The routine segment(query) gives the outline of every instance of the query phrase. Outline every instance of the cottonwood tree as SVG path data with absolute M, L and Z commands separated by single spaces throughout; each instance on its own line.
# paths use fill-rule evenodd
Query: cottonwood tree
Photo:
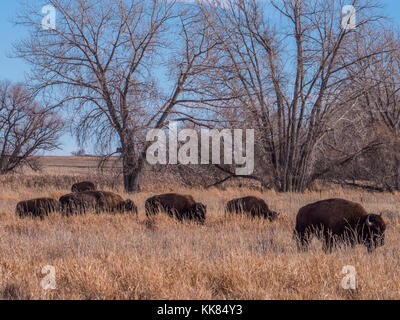
M 21 84 L 13 84 L 7 81 L 2 81 L 0 84 L 0 174 L 5 174 L 13 171 L 21 166 L 26 165 L 35 170 L 39 168 L 39 164 L 31 157 L 39 151 L 50 151 L 56 149 L 59 145 L 58 140 L 63 126 L 62 122 L 55 112 L 48 108 L 36 102 L 31 93 Z
M 363 157 L 357 164 L 357 174 L 370 182 L 375 183 L 375 187 L 384 190 L 400 190 L 400 156 L 399 152 L 400 142 L 400 42 L 398 38 L 398 34 L 392 30 L 381 31 L 374 33 L 375 39 L 374 44 L 360 44 L 354 52 L 359 55 L 364 54 L 367 46 L 384 47 L 388 49 L 380 54 L 368 58 L 369 63 L 365 64 L 360 62 L 348 68 L 348 74 L 353 78 L 352 85 L 353 89 L 359 93 L 359 103 L 361 111 L 365 114 L 372 134 L 378 135 L 382 143 L 379 152 Z
M 385 48 L 367 47 L 361 56 L 353 53 L 354 43 L 361 41 L 365 44 L 374 39 L 369 39 L 368 28 L 379 28 L 380 15 L 377 7 L 372 1 L 364 0 L 351 1 L 356 13 L 356 24 L 354 29 L 342 26 L 342 18 L 352 18 L 341 13 L 345 1 L 323 0 L 285 0 L 279 1 L 225 0 L 223 10 L 211 5 L 202 5 L 209 24 L 222 43 L 223 57 L 219 62 L 221 81 L 225 86 L 223 90 L 228 91 L 238 98 L 240 110 L 237 120 L 249 127 L 255 128 L 258 139 L 256 156 L 260 158 L 257 165 L 258 175 L 262 177 L 268 173 L 269 180 L 263 183 L 269 185 L 280 191 L 302 191 L 331 168 L 345 163 L 364 152 L 369 151 L 371 146 L 361 145 L 349 154 L 340 153 L 333 159 L 325 158 L 325 163 L 322 167 L 316 165 L 320 155 L 326 152 L 328 139 L 349 121 L 353 121 L 354 109 L 357 105 L 357 94 L 348 89 L 352 80 L 347 72 L 347 68 L 357 63 L 374 63 L 368 58 L 382 52 Z M 345 25 L 352 21 L 345 19 Z
M 200 76 L 216 63 L 212 51 L 218 43 L 202 22 L 202 13 L 196 6 L 180 5 L 168 0 L 131 1 L 85 0 L 48 0 L 48 4 L 52 5 L 57 11 L 56 30 L 44 30 L 41 25 L 42 17 L 39 6 L 27 2 L 25 12 L 17 17 L 17 22 L 30 28 L 29 38 L 16 44 L 16 55 L 26 60 L 33 66 L 32 81 L 37 89 L 58 98 L 57 106 L 73 105 L 75 109 L 75 123 L 80 141 L 84 141 L 90 136 L 96 144 L 121 147 L 125 191 L 130 192 L 140 191 L 139 175 L 145 163 L 146 148 L 150 145 L 144 139 L 147 128 L 163 128 L 168 119 L 187 120 L 195 123 L 205 119 L 199 110 L 203 105 L 204 111 L 220 97 L 209 97 L 210 86 Z

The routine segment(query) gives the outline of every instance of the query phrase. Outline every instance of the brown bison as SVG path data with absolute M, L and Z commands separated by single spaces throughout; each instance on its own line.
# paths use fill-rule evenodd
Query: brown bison
M 201 203 L 196 203 L 192 196 L 188 195 L 183 195 L 172 193 L 167 194 L 157 195 L 147 199 L 145 203 L 145 208 L 146 216 L 149 217 L 156 214 L 160 211 L 164 211 L 171 217 L 175 216 L 180 222 L 184 219 L 190 220 L 194 220 L 202 224 L 203 224 L 205 220 L 206 210 L 206 206 Z
M 101 191 L 83 191 L 85 192 L 73 193 L 62 196 L 59 200 L 61 209 L 64 215 L 77 214 L 84 214 L 89 211 L 93 211 L 97 213 L 102 212 L 116 212 L 120 213 L 127 212 L 131 212 L 137 214 L 137 208 L 131 199 L 124 200 L 121 196 L 111 192 Z
M 306 249 L 312 236 L 315 235 L 324 241 L 324 250 L 330 252 L 335 243 L 345 242 L 349 244 L 353 247 L 358 243 L 365 245 L 370 253 L 376 247 L 384 245 L 384 234 L 386 227 L 385 223 L 380 215 L 372 214 L 368 214 L 360 204 L 342 199 L 329 199 L 327 200 L 319 201 L 305 206 L 300 209 L 297 215 L 294 235 L 298 242 L 299 249 Z
M 96 197 L 93 193 L 89 191 L 77 193 L 72 193 L 62 196 L 59 200 L 61 210 L 64 215 L 79 214 L 84 214 L 90 211 L 94 211 L 98 212 L 98 206 Z
M 40 198 L 24 201 L 19 202 L 16 207 L 16 213 L 20 218 L 27 217 L 40 217 L 42 220 L 46 216 L 53 212 L 59 211 L 59 203 L 57 200 L 50 198 Z
M 280 213 L 270 210 L 264 200 L 253 196 L 247 196 L 249 197 L 238 198 L 227 202 L 226 208 L 226 212 L 233 213 L 237 213 L 241 214 L 243 213 L 248 214 L 252 217 L 260 217 L 268 219 L 271 221 L 275 220 Z
M 76 183 L 72 185 L 71 190 L 71 191 L 75 193 L 76 192 L 92 191 L 96 190 L 95 184 L 92 182 L 88 181 L 84 181 L 82 182 Z

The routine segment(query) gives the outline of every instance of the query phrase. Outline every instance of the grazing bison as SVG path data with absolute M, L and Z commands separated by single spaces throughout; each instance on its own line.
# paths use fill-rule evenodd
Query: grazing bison
M 327 200 L 319 201 L 305 206 L 300 209 L 297 215 L 294 236 L 297 238 L 299 249 L 306 249 L 308 245 L 310 238 L 315 235 L 324 241 L 324 250 L 330 252 L 335 242 L 346 242 L 353 247 L 358 243 L 365 245 L 370 253 L 376 247 L 384 245 L 384 234 L 386 227 L 385 223 L 380 215 L 372 214 L 368 214 L 360 204 L 342 199 L 329 199 Z
M 85 181 L 83 182 L 76 183 L 71 187 L 71 191 L 73 192 L 77 192 L 92 191 L 96 190 L 95 184 L 89 181 Z
M 111 192 L 101 191 L 83 191 L 85 192 L 73 193 L 62 196 L 59 200 L 62 212 L 66 215 L 75 214 L 84 214 L 90 211 L 95 211 L 96 213 L 103 212 L 116 212 L 120 213 L 127 212 L 131 212 L 137 214 L 137 208 L 131 199 L 124 200 L 121 196 Z
M 84 192 L 76 193 L 72 193 L 62 196 L 59 200 L 61 210 L 64 215 L 79 214 L 84 214 L 90 211 L 98 211 L 98 205 L 96 196 L 91 192 L 86 191 Z
M 136 214 L 138 213 L 137 207 L 131 199 L 124 200 L 121 196 L 111 192 L 101 191 L 90 191 L 94 193 L 97 197 L 98 204 L 101 211 L 116 212 L 121 213 L 128 212 Z
M 264 200 L 251 196 L 246 197 L 234 199 L 228 202 L 226 206 L 226 211 L 230 213 L 244 213 L 248 214 L 252 217 L 260 217 L 268 219 L 271 221 L 275 220 L 280 213 L 270 210 Z
M 166 212 L 171 217 L 175 216 L 181 222 L 183 219 L 194 220 L 202 224 L 203 224 L 205 220 L 206 210 L 206 206 L 201 203 L 196 203 L 192 196 L 188 195 L 183 195 L 172 193 L 164 194 L 151 197 L 146 200 L 145 205 L 146 216 L 149 217 L 156 214 L 161 210 Z
M 40 198 L 24 201 L 19 202 L 16 207 L 16 214 L 21 218 L 29 216 L 30 217 L 40 217 L 42 220 L 46 216 L 55 211 L 59 211 L 59 203 L 57 200 L 50 198 Z

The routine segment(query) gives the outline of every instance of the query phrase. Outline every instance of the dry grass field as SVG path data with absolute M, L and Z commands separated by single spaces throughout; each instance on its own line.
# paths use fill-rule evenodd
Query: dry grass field
M 0 298 L 7 299 L 400 299 L 400 195 L 375 193 L 339 188 L 301 194 L 282 194 L 271 191 L 263 193 L 252 190 L 237 189 L 219 190 L 185 190 L 160 186 L 148 187 L 145 192 L 132 196 L 139 209 L 138 217 L 128 215 L 90 214 L 85 216 L 63 217 L 56 213 L 44 220 L 18 219 L 14 212 L 16 203 L 21 200 L 44 196 L 57 198 L 68 192 L 71 182 L 90 176 L 90 165 L 83 165 L 89 172 L 73 171 L 66 163 L 41 174 L 16 175 L 0 177 Z M 340 197 L 359 202 L 370 212 L 383 212 L 387 223 L 386 244 L 369 255 L 364 247 L 357 245 L 356 249 L 344 248 L 327 255 L 321 249 L 321 242 L 314 240 L 309 252 L 299 253 L 292 239 L 296 213 L 300 207 L 310 202 L 331 197 Z M 158 216 L 153 223 L 147 222 L 144 212 L 144 202 L 148 196 L 170 190 L 192 194 L 196 199 L 207 205 L 207 221 L 202 227 L 193 223 L 180 223 L 163 215 Z M 262 197 L 272 209 L 282 213 L 275 222 L 224 216 L 224 203 L 231 198 L 250 194 Z M 356 270 L 356 290 L 342 290 L 342 267 L 352 265 Z M 45 275 L 41 271 L 45 265 L 54 266 L 56 273 L 56 289 L 44 290 L 40 284 Z M 125 198 L 130 197 L 121 191 L 119 186 L 118 192 Z M 108 189 L 106 183 L 101 188 Z

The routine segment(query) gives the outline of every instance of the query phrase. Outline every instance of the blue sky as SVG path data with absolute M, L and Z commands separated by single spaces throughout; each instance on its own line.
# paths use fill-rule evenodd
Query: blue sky
M 23 38 L 26 34 L 24 28 L 14 26 L 12 20 L 16 13 L 19 7 L 19 1 L 11 0 L 0 0 L 0 80 L 7 79 L 13 81 L 23 81 L 25 73 L 29 71 L 29 66 L 20 60 L 11 58 L 13 42 Z M 400 26 L 400 0 L 382 0 L 382 3 L 386 5 L 386 13 L 392 20 L 396 24 Z M 62 150 L 57 150 L 51 153 L 54 155 L 69 155 L 78 148 L 73 137 L 66 133 L 61 140 L 62 146 Z M 43 2 L 35 0 L 30 1 L 36 1 L 41 8 Z

